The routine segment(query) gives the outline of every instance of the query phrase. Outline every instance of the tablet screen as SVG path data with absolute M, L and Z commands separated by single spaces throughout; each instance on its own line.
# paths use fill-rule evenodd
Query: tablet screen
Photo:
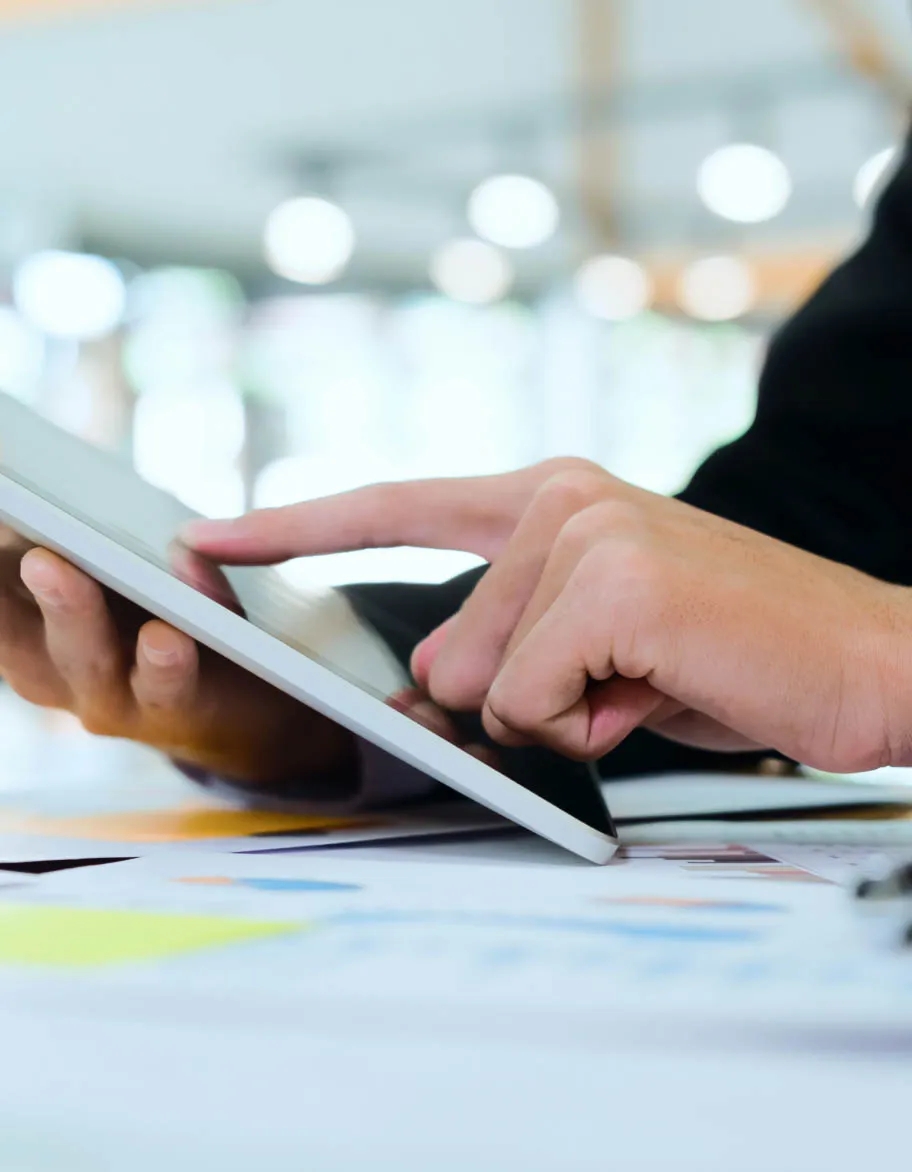
M 127 463 L 55 427 L 20 404 L 0 394 L 0 472 L 163 572 L 172 573 L 172 541 L 181 524 L 196 515 L 167 493 L 143 481 Z M 386 643 L 382 625 L 354 603 L 361 622 L 353 621 L 351 605 L 341 592 L 322 589 L 309 592 L 291 588 L 273 569 L 231 568 L 223 573 L 247 620 L 383 701 L 401 682 L 401 669 Z M 566 760 L 543 749 L 500 750 L 501 772 L 601 833 L 614 834 L 614 829 L 590 767 Z M 476 740 L 483 738 L 479 720 L 458 718 L 466 737 Z M 368 634 L 361 623 L 375 628 Z

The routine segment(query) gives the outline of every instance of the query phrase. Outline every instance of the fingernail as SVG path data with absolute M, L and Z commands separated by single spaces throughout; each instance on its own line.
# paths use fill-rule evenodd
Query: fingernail
M 483 763 L 496 770 L 500 770 L 500 761 L 499 754 L 491 747 L 475 743 L 464 745 L 465 752 Z
M 432 702 L 425 702 L 420 708 L 418 714 L 413 717 L 434 733 L 451 742 L 456 739 L 456 730 L 448 717 Z
M 145 657 L 153 666 L 162 667 L 172 666 L 178 661 L 178 655 L 172 650 L 153 647 L 145 644 L 143 648 L 143 653 Z
M 418 688 L 404 688 L 388 697 L 386 701 L 387 705 L 404 714 L 409 715 L 412 705 L 425 698 Z
M 54 570 L 49 568 L 42 561 L 38 560 L 24 565 L 20 575 L 24 584 L 35 597 L 50 606 L 59 606 L 63 601 L 63 595 L 56 584 Z
M 391 705 L 408 717 L 433 732 L 449 739 L 451 732 L 449 721 L 441 711 L 432 701 L 422 698 L 411 700 L 400 697 L 394 698 L 390 701 Z
M 419 683 L 426 685 L 429 672 L 429 664 L 425 662 L 427 658 L 427 638 L 418 644 L 417 644 L 412 653 L 410 661 L 410 667 L 412 675 Z

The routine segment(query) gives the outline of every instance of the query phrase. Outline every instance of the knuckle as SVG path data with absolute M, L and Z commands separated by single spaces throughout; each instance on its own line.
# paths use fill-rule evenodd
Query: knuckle
M 607 536 L 637 538 L 643 537 L 647 533 L 648 519 L 646 510 L 637 500 L 612 498 L 601 502 L 591 509 L 590 522 L 599 533 Z
M 538 723 L 529 703 L 512 689 L 499 680 L 495 680 L 487 694 L 486 706 L 491 715 L 501 724 L 511 730 L 523 733 L 534 731 Z
M 881 743 L 876 744 L 863 744 L 856 746 L 847 758 L 848 764 L 842 768 L 847 772 L 869 772 L 890 764 L 890 753 Z
M 603 469 L 595 462 L 582 457 L 570 456 L 559 456 L 548 458 L 537 465 L 538 470 L 549 478 L 566 473 L 593 473 L 601 475 L 604 480 L 607 475 Z
M 580 566 L 583 591 L 600 606 L 609 608 L 615 625 L 615 654 L 633 670 L 644 654 L 649 659 L 651 642 L 661 631 L 669 606 L 674 602 L 673 586 L 664 566 L 661 551 L 626 540 L 618 542 L 607 542 L 593 551 Z
M 192 678 L 184 669 L 168 667 L 156 669 L 156 674 L 152 678 L 137 672 L 133 678 L 133 693 L 140 712 L 148 716 L 170 721 L 185 720 L 194 709 L 197 701 L 192 685 Z
M 620 585 L 628 584 L 636 587 L 639 591 L 650 590 L 658 584 L 661 578 L 661 554 L 656 548 L 640 540 L 628 536 L 604 541 L 598 545 L 596 563 L 599 568 L 611 574 L 614 582 Z
M 444 708 L 459 711 L 477 709 L 483 701 L 491 680 L 485 677 L 483 669 L 475 662 L 472 656 L 442 650 L 432 664 L 428 679 L 428 688 L 431 698 Z
M 104 604 L 100 599 L 100 595 L 95 584 L 74 575 L 66 581 L 66 586 L 55 603 L 50 614 L 45 611 L 45 623 L 53 621 L 56 626 L 70 630 L 79 630 L 82 625 L 95 622 Z
M 93 736 L 116 736 L 119 730 L 112 713 L 106 710 L 94 707 L 77 710 L 76 714 L 84 730 Z
M 482 711 L 482 724 L 486 733 L 495 743 L 507 747 L 513 746 L 519 742 L 522 736 L 495 711 L 488 701 Z
M 124 676 L 124 670 L 121 658 L 115 648 L 100 648 L 93 654 L 79 656 L 68 649 L 58 651 L 53 658 L 63 677 L 68 680 L 75 691 L 82 696 L 103 699 L 106 706 L 122 687 Z
M 609 619 L 611 633 L 612 658 L 618 671 L 637 677 L 645 675 L 653 665 L 666 630 L 669 607 L 674 597 L 659 554 L 635 542 L 624 540 L 604 542 L 589 550 L 577 565 L 573 578 L 577 609 L 581 615 L 597 614 Z M 579 627 L 580 653 L 588 660 L 585 625 Z
M 551 747 L 562 755 L 576 762 L 587 763 L 596 760 L 602 755 L 600 751 L 581 738 L 566 734 L 554 740 Z
M 579 559 L 592 547 L 593 543 L 598 541 L 598 534 L 591 511 L 587 509 L 572 516 L 562 527 L 556 539 L 554 547 L 556 554 L 560 557 L 570 556 L 575 560 Z
M 644 524 L 641 509 L 633 504 L 611 500 L 591 505 L 574 514 L 564 524 L 557 538 L 556 547 L 560 553 L 581 556 L 588 550 L 599 547 L 624 551 L 629 547 L 632 552 L 643 547 Z
M 150 708 L 159 710 L 176 707 L 186 700 L 183 675 L 171 667 L 155 667 L 154 673 L 142 672 L 134 672 L 132 679 L 133 692 L 137 700 L 144 709 Z
M 58 707 L 58 697 L 55 690 L 47 684 L 36 680 L 14 676 L 6 676 L 5 681 L 12 691 L 19 697 L 29 703 L 42 708 Z
M 536 502 L 565 513 L 569 516 L 584 510 L 603 498 L 607 490 L 606 474 L 593 465 L 591 468 L 565 469 L 550 476 L 543 483 L 536 494 Z
M 800 746 L 796 755 L 801 762 L 826 772 L 839 773 L 863 773 L 878 769 L 891 763 L 890 745 L 883 739 L 859 732 L 822 749 L 819 744 L 809 743 L 803 752 Z

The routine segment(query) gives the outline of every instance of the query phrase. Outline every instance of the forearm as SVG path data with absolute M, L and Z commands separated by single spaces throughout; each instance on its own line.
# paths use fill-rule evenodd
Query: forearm
M 881 698 L 871 718 L 883 726 L 882 764 L 906 767 L 912 766 L 912 588 L 883 583 L 879 592 L 881 606 L 875 610 L 871 655 L 872 669 L 871 692 Z

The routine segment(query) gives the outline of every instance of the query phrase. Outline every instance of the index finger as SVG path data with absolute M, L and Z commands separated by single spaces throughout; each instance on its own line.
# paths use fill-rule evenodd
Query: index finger
M 255 511 L 236 519 L 223 521 L 195 520 L 180 530 L 182 543 L 222 564 L 271 565 L 297 557 L 366 549 L 405 546 L 461 550 L 492 559 L 510 533 L 517 514 L 500 477 L 489 477 L 422 480 L 379 484 L 285 507 Z

